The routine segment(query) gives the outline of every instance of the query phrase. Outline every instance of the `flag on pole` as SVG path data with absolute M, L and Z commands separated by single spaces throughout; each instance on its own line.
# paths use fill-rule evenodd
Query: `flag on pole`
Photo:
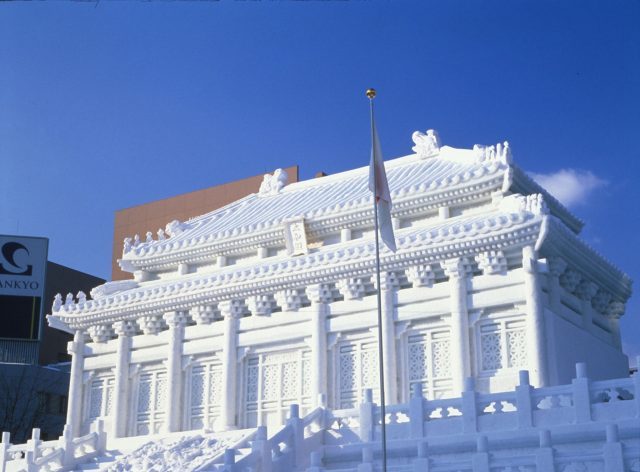
M 396 252 L 396 245 L 391 216 L 391 210 L 392 204 L 380 145 L 374 119 L 372 114 L 372 148 L 369 172 L 369 188 L 374 195 L 377 208 L 380 238 L 391 251 Z

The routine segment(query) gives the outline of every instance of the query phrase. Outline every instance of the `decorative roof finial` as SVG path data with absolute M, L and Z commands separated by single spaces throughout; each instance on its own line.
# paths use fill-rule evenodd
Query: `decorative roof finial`
M 52 306 L 52 313 L 58 312 L 62 306 L 62 296 L 59 292 L 54 296 L 54 300 Z
M 441 144 L 437 132 L 432 129 L 428 129 L 425 134 L 419 131 L 415 131 L 412 136 L 412 139 L 415 144 L 411 149 L 422 158 L 434 157 L 440 153 L 440 148 Z
M 282 169 L 276 169 L 273 174 L 274 175 L 266 174 L 264 175 L 263 180 L 260 186 L 259 192 L 259 196 L 274 195 L 278 194 L 283 187 L 288 184 L 288 176 L 286 172 Z

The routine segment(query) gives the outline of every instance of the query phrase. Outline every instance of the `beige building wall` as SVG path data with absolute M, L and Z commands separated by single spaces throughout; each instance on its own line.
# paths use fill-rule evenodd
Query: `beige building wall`
M 132 279 L 132 274 L 121 271 L 116 260 L 122 257 L 123 242 L 125 237 L 132 237 L 137 233 L 143 240 L 147 231 L 152 231 L 156 238 L 156 231 L 175 219 L 182 221 L 204 214 L 227 205 L 252 193 L 257 193 L 263 178 L 262 174 L 240 180 L 172 197 L 116 211 L 115 215 L 112 260 L 112 280 Z M 283 169 L 287 172 L 289 183 L 298 182 L 299 177 L 298 166 L 293 166 Z

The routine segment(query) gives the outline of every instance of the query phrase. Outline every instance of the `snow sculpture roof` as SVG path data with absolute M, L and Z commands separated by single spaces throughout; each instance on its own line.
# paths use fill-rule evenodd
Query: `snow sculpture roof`
M 286 185 L 286 174 L 280 171 L 265 176 L 259 191 L 225 207 L 184 222 L 172 221 L 155 241 L 149 231 L 144 242 L 137 236 L 126 239 L 121 267 L 132 272 L 165 275 L 120 282 L 110 282 L 91 291 L 92 301 L 80 296 L 75 303 L 72 294 L 56 298 L 48 323 L 60 329 L 71 330 L 164 311 L 187 310 L 193 307 L 326 281 L 371 274 L 374 269 L 374 248 L 372 234 L 372 200 L 367 185 L 369 168 L 363 167 L 330 176 Z M 386 165 L 393 203 L 393 216 L 408 223 L 396 231 L 398 253 L 381 251 L 382 270 L 394 270 L 413 264 L 435 263 L 454 257 L 473 257 L 479 253 L 519 248 L 534 244 L 548 255 L 565 257 L 586 274 L 597 274 L 599 284 L 613 302 L 625 302 L 630 295 L 630 280 L 578 238 L 582 223 L 513 163 L 508 143 L 463 150 L 440 145 L 436 132 L 414 133 L 415 154 L 387 161 Z M 257 249 L 284 247 L 284 222 L 303 217 L 307 238 L 316 245 L 308 254 L 293 257 L 280 253 L 272 257 L 252 257 L 237 265 L 214 264 L 220 256 L 255 253 Z M 345 228 L 363 232 L 360 238 L 327 242 L 323 238 L 340 233 Z M 443 219 L 436 216 L 442 208 L 457 208 L 459 212 Z M 198 267 L 194 272 L 180 267 L 191 264 Z
M 179 309 L 177 303 L 187 308 L 197 304 L 205 304 L 228 296 L 232 292 L 234 297 L 249 296 L 261 290 L 280 290 L 294 283 L 302 286 L 327 276 L 332 280 L 357 272 L 370 275 L 373 271 L 375 249 L 372 239 L 356 239 L 343 244 L 326 246 L 311 254 L 290 258 L 264 259 L 250 266 L 228 266 L 207 274 L 190 274 L 178 278 L 136 284 L 110 294 L 87 302 L 82 306 L 75 304 L 65 304 L 54 315 L 69 326 L 76 328 L 89 324 L 95 324 L 97 317 L 102 322 L 117 321 L 124 311 L 129 317 L 134 313 L 147 311 L 151 303 L 158 312 Z M 419 258 L 425 262 L 442 260 L 444 254 L 471 254 L 479 247 L 492 247 L 498 244 L 534 244 L 538 239 L 544 214 L 543 206 L 537 205 L 535 199 L 519 196 L 506 197 L 493 211 L 462 219 L 434 220 L 432 224 L 419 228 L 406 228 L 396 232 L 398 250 L 395 254 L 382 248 L 381 264 L 382 270 L 390 270 L 409 259 Z
M 175 221 L 168 225 L 166 231 L 171 237 L 131 244 L 130 240 L 126 241 L 120 266 L 126 271 L 167 267 L 197 251 L 223 252 L 221 246 L 227 249 L 245 244 L 254 248 L 258 242 L 266 243 L 283 240 L 281 225 L 287 219 L 305 217 L 308 231 L 322 233 L 349 226 L 349 222 L 369 218 L 372 201 L 367 185 L 368 167 L 283 186 L 286 178 L 279 169 L 273 176 L 266 176 L 258 192 L 218 210 L 182 223 Z M 421 153 L 387 161 L 386 166 L 393 204 L 393 216 L 400 217 L 412 212 L 418 207 L 435 208 L 449 204 L 475 200 L 494 191 L 507 191 L 512 187 L 522 187 L 529 191 L 520 193 L 543 193 L 553 212 L 574 231 L 579 231 L 583 224 L 523 173 L 510 164 L 511 154 L 508 144 L 493 146 L 475 146 L 473 150 L 455 149 L 448 146 L 440 147 L 437 134 L 419 136 L 415 148 Z M 424 154 L 437 148 L 437 158 L 426 159 Z

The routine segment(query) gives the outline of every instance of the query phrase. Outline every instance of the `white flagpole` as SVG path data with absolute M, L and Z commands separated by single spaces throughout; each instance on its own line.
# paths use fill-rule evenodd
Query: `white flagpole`
M 379 241 L 377 189 L 378 178 L 374 178 L 374 201 L 375 242 L 376 262 L 377 298 L 378 332 L 378 352 L 379 374 L 380 404 L 380 412 L 382 451 L 383 472 L 387 471 L 386 425 L 386 412 L 385 401 L 384 378 L 382 320 L 381 297 L 380 270 Z M 370 115 L 371 127 L 372 153 L 375 153 L 374 120 L 374 110 L 373 99 L 376 95 L 375 89 L 368 89 L 366 94 L 370 101 Z

